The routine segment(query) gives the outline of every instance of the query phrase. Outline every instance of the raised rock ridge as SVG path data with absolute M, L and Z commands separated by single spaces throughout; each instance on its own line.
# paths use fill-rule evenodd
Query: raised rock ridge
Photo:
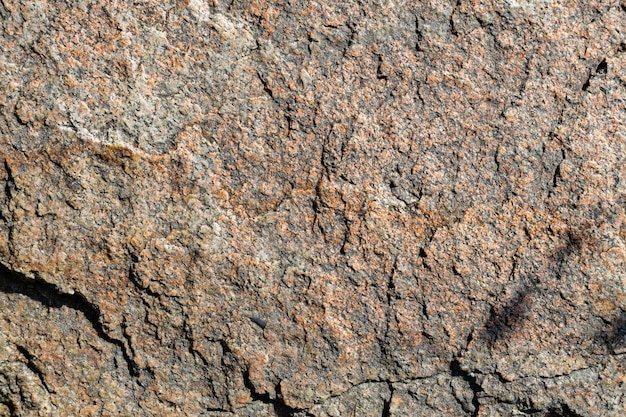
M 259 416 L 626 416 L 626 4 L 613 1 L 489 0 L 344 2 L 181 0 L 177 1 L 0 1 L 0 416 L 120 415 Z

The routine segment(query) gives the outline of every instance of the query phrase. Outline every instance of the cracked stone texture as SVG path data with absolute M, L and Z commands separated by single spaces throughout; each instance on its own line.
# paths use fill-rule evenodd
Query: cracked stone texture
M 626 2 L 569 0 L 347 1 L 343 2 L 182 0 L 174 1 L 0 1 L 0 416 L 112 415 L 267 416 L 626 416 Z

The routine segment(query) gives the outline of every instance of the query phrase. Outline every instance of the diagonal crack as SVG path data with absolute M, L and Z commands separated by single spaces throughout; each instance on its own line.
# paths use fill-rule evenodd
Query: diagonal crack
M 0 263 L 0 292 L 16 294 L 20 294 L 49 307 L 54 308 L 67 307 L 82 313 L 84 317 L 88 320 L 100 338 L 119 347 L 131 377 L 138 378 L 138 366 L 133 360 L 129 352 L 129 348 L 123 341 L 113 338 L 105 332 L 99 320 L 100 314 L 99 308 L 95 305 L 89 302 L 84 295 L 79 293 L 71 294 L 63 293 L 54 285 L 42 280 L 31 279 L 20 273 L 11 270 L 4 265 Z
M 472 417 L 476 417 L 480 415 L 480 411 L 479 394 L 484 391 L 482 387 L 477 383 L 476 377 L 472 375 L 468 372 L 462 369 L 459 361 L 456 359 L 450 363 L 450 370 L 452 377 L 460 377 L 467 382 L 469 386 L 473 393 L 472 404 L 474 408 L 472 413 Z
M 45 378 L 45 373 L 37 363 L 37 358 L 25 347 L 21 345 L 16 345 L 18 351 L 23 355 L 26 360 L 26 364 L 29 369 L 37 376 L 41 383 L 49 393 L 56 393 L 55 389 L 48 384 Z

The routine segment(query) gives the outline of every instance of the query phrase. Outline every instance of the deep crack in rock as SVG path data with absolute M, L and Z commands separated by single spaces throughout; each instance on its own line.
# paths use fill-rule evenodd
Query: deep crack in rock
M 128 348 L 124 342 L 113 338 L 106 333 L 103 329 L 99 319 L 100 314 L 97 306 L 91 303 L 80 293 L 68 294 L 61 292 L 53 285 L 42 280 L 37 280 L 28 278 L 21 273 L 9 270 L 5 265 L 0 264 L 0 291 L 7 293 L 20 294 L 51 308 L 56 308 L 67 307 L 81 313 L 89 322 L 100 338 L 107 342 L 115 345 L 119 348 L 130 375 L 136 378 L 138 375 L 138 368 L 128 352 Z M 21 349 L 23 353 L 28 351 Z
M 472 417 L 476 417 L 480 414 L 480 409 L 479 394 L 485 391 L 483 389 L 477 382 L 476 377 L 472 375 L 468 372 L 462 369 L 460 362 L 455 358 L 450 364 L 450 372 L 453 377 L 459 377 L 468 383 L 469 387 L 473 393 L 472 402 L 474 409 L 472 413 Z

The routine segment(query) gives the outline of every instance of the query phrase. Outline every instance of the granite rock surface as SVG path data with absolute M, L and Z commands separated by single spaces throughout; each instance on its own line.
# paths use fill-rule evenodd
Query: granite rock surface
M 0 416 L 8 416 L 462 416 L 626 416 L 626 2 L 598 0 L 308 1 L 299 0 L 55 1 L 4 0 L 0 2 Z

